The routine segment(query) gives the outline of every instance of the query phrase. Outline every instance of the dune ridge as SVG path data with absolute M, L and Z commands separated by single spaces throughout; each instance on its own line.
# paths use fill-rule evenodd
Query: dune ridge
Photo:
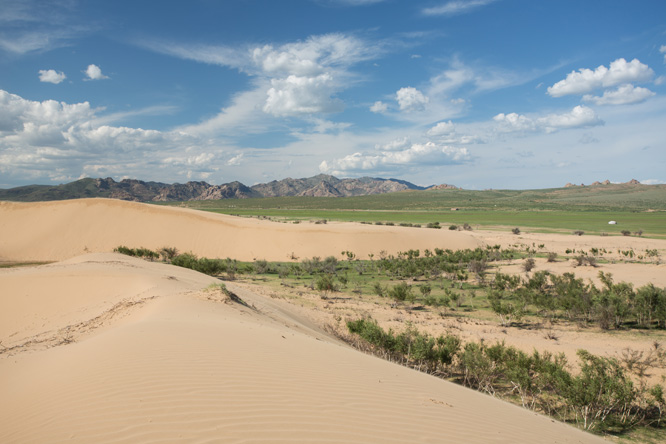
M 466 232 L 451 232 L 447 230 L 421 230 L 398 227 L 335 223 L 317 225 L 303 223 L 297 225 L 223 215 L 180 208 L 166 207 L 108 199 L 82 199 L 67 201 L 28 203 L 0 202 L 0 232 L 12 234 L 0 238 L 0 260 L 29 261 L 53 261 L 66 259 L 89 252 L 108 252 L 120 245 L 158 249 L 166 246 L 178 248 L 182 252 L 192 252 L 202 257 L 235 259 L 249 261 L 258 259 L 286 261 L 292 257 L 339 256 L 341 251 L 349 250 L 364 258 L 369 254 L 377 255 L 383 250 L 393 254 L 410 249 L 441 248 L 461 249 L 478 247 L 483 243 Z
M 17 270 L 0 270 L 0 287 L 13 289 L 2 294 L 4 317 L 20 316 L 22 322 L 3 327 L 0 340 L 12 338 L 17 325 L 23 336 L 63 327 L 96 317 L 123 301 L 143 301 L 68 342 L 41 349 L 14 350 L 0 354 L 0 441 L 4 443 L 55 442 L 139 443 L 158 442 L 313 442 L 378 443 L 431 442 L 596 443 L 604 440 L 555 421 L 439 379 L 354 351 L 312 324 L 301 313 L 278 300 L 267 299 L 229 283 L 248 306 L 229 301 L 217 288 L 206 288 L 217 280 L 192 271 L 109 253 L 87 255 L 56 264 Z M 49 296 L 59 302 L 34 311 L 21 309 L 22 304 L 35 305 Z M 69 285 L 50 287 L 49 282 L 55 272 L 70 279 Z M 112 278 L 114 283 L 100 286 L 88 276 L 93 273 Z M 20 280 L 36 282 L 25 290 L 13 285 Z M 112 288 L 128 289 L 113 293 Z

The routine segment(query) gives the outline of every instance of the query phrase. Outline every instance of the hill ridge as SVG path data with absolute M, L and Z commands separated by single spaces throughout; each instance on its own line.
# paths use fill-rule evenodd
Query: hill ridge
M 183 184 L 177 183 L 148 182 L 136 179 L 124 179 L 116 182 L 112 177 L 102 178 L 86 178 L 64 184 L 52 186 L 44 185 L 32 185 L 0 190 L 0 200 L 15 201 L 45 201 L 100 197 L 143 202 L 163 202 L 232 199 L 241 199 L 263 197 L 301 196 L 322 197 L 346 197 L 388 193 L 409 190 L 425 190 L 426 188 L 401 180 L 364 177 L 355 179 L 340 179 L 330 175 L 321 174 L 308 178 L 288 178 L 255 185 L 249 187 L 237 181 L 214 186 L 204 181 L 189 181 Z

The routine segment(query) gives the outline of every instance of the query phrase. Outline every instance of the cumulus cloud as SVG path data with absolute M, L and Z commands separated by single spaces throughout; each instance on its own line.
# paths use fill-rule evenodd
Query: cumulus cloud
M 90 64 L 84 72 L 86 75 L 86 79 L 84 80 L 97 80 L 108 79 L 109 77 L 102 74 L 101 68 L 94 64 Z
M 521 132 L 544 131 L 549 133 L 564 129 L 570 129 L 603 125 L 603 122 L 591 108 L 583 106 L 576 106 L 569 113 L 556 114 L 552 114 L 542 117 L 534 118 L 514 113 L 505 114 L 501 113 L 492 118 L 498 125 L 498 130 L 504 132 Z
M 47 70 L 39 70 L 39 81 L 47 83 L 59 84 L 66 79 L 66 75 L 62 72 L 58 72 L 52 69 Z
M 370 153 L 362 153 L 358 152 L 333 161 L 323 161 L 319 168 L 323 173 L 344 174 L 351 172 L 380 171 L 391 171 L 397 168 L 440 165 L 462 164 L 471 160 L 471 156 L 466 148 L 439 145 L 432 142 L 421 144 L 413 144 L 400 150 L 387 150 Z
M 335 33 L 308 37 L 306 40 L 279 45 L 248 46 L 235 48 L 215 46 L 186 46 L 166 43 L 144 42 L 142 45 L 156 51 L 187 59 L 234 68 L 249 75 L 256 90 L 237 95 L 236 107 L 258 109 L 272 116 L 308 116 L 312 114 L 337 112 L 342 110 L 344 104 L 334 96 L 355 82 L 356 75 L 349 68 L 356 63 L 376 57 L 380 49 L 368 45 L 361 40 L 353 36 Z M 228 120 L 218 116 L 205 124 L 208 126 Z M 248 99 L 254 101 L 246 106 L 238 101 Z M 254 102 L 260 98 L 262 102 Z
M 409 147 L 411 143 L 408 137 L 404 137 L 402 138 L 396 139 L 388 143 L 384 144 L 379 144 L 375 145 L 375 149 L 383 151 L 400 151 L 405 149 Z
M 379 113 L 379 114 L 387 112 L 388 108 L 387 104 L 381 101 L 377 101 L 370 107 L 370 111 L 374 113 Z
M 551 86 L 547 90 L 549 95 L 553 97 L 560 97 L 565 95 L 578 94 L 584 94 L 600 88 L 606 88 L 633 82 L 645 82 L 650 80 L 654 75 L 654 71 L 646 65 L 642 63 L 637 59 L 627 62 L 623 57 L 610 63 L 609 69 L 602 65 L 593 70 L 587 69 L 582 69 L 569 73 L 565 79 L 558 82 Z
M 206 141 L 182 132 L 166 132 L 100 124 L 105 119 L 96 117 L 101 110 L 92 108 L 88 102 L 70 104 L 52 100 L 34 101 L 0 90 L 0 174 L 7 177 L 48 179 L 53 180 L 73 180 L 83 175 L 96 173 L 103 175 L 145 174 L 146 171 L 167 171 L 172 177 L 199 177 L 214 170 L 210 163 L 214 160 Z
M 301 76 L 291 75 L 283 79 L 272 79 L 263 110 L 267 113 L 279 116 L 288 116 L 321 113 L 328 113 L 342 110 L 342 103 L 330 97 L 335 88 L 333 77 L 327 73 L 315 76 Z
M 604 92 L 602 96 L 584 95 L 583 98 L 584 101 L 591 102 L 597 105 L 620 105 L 640 103 L 655 95 L 655 93 L 645 88 L 639 87 L 635 87 L 630 84 L 622 85 L 615 90 L 608 90 Z
M 399 105 L 400 110 L 409 112 L 412 111 L 421 111 L 425 109 L 425 107 L 429 100 L 422 92 L 412 87 L 406 87 L 396 91 L 396 99 Z
M 440 122 L 429 130 L 427 131 L 427 135 L 431 137 L 435 137 L 449 135 L 453 134 L 455 131 L 455 125 L 450 121 L 446 122 Z
M 449 16 L 461 14 L 469 12 L 477 8 L 493 3 L 496 0 L 453 0 L 455 1 L 450 1 L 442 5 L 422 9 L 422 14 L 431 16 L 440 15 Z

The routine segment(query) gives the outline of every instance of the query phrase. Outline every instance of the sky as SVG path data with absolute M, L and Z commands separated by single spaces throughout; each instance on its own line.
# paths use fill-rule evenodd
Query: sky
M 220 184 L 238 180 L 246 185 L 327 173 L 341 178 L 366 176 L 403 179 L 422 186 L 445 183 L 468 189 L 535 189 L 601 181 L 624 182 L 635 179 L 647 184 L 666 183 L 666 3 L 662 0 L 329 0 L 57 0 L 0 0 L 0 189 L 30 184 L 59 184 L 87 177 L 128 178 L 169 183 L 195 181 Z

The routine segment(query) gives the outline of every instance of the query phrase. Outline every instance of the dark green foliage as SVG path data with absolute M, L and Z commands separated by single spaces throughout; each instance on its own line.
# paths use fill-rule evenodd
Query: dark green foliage
M 225 272 L 227 272 L 233 277 L 237 271 L 236 262 L 229 259 L 225 260 L 219 259 L 197 258 L 193 253 L 184 253 L 173 258 L 171 263 L 174 265 L 190 269 L 213 276 L 217 276 Z
M 579 350 L 580 370 L 574 373 L 569 372 L 567 361 L 563 354 L 555 355 L 548 352 L 529 354 L 500 342 L 490 345 L 483 342 L 469 342 L 462 347 L 461 339 L 452 335 L 434 337 L 419 332 L 410 326 L 403 333 L 396 334 L 391 330 L 385 331 L 373 319 L 361 319 L 347 322 L 348 330 L 373 347 L 373 351 L 382 356 L 430 373 L 453 377 L 463 385 L 520 403 L 524 407 L 578 423 L 586 430 L 602 432 L 612 427 L 616 430 L 627 430 L 640 425 L 644 426 L 658 423 L 661 419 L 661 413 L 666 403 L 662 386 L 636 388 L 617 359 L 596 356 L 584 350 Z
M 403 302 L 407 301 L 413 303 L 414 297 L 411 286 L 404 282 L 402 282 L 388 289 L 388 296 L 393 299 L 397 302 Z
M 329 274 L 324 274 L 317 277 L 315 281 L 315 289 L 319 291 L 325 292 L 334 291 L 338 291 L 338 287 L 335 282 L 335 280 L 333 276 Z
M 133 249 L 124 246 L 120 246 L 116 248 L 113 251 L 123 254 L 135 257 L 143 258 L 151 260 L 157 259 L 160 255 L 158 253 L 148 249 L 142 247 Z
M 347 327 L 350 332 L 356 334 L 375 347 L 385 356 L 414 365 L 431 373 L 438 372 L 448 373 L 448 368 L 452 363 L 461 346 L 461 339 L 453 335 L 440 336 L 435 338 L 427 334 L 421 333 L 412 328 L 408 328 L 402 333 L 395 335 L 392 330 L 384 331 L 373 319 L 359 319 L 355 321 L 347 321 Z
M 582 423 L 584 429 L 593 430 L 597 428 L 607 420 L 610 415 L 617 415 L 634 403 L 637 394 L 634 389 L 633 384 L 616 359 L 595 356 L 584 350 L 579 350 L 577 354 L 581 362 L 581 373 L 565 383 L 559 385 L 559 391 L 566 400 L 568 405 L 574 410 L 576 420 Z

